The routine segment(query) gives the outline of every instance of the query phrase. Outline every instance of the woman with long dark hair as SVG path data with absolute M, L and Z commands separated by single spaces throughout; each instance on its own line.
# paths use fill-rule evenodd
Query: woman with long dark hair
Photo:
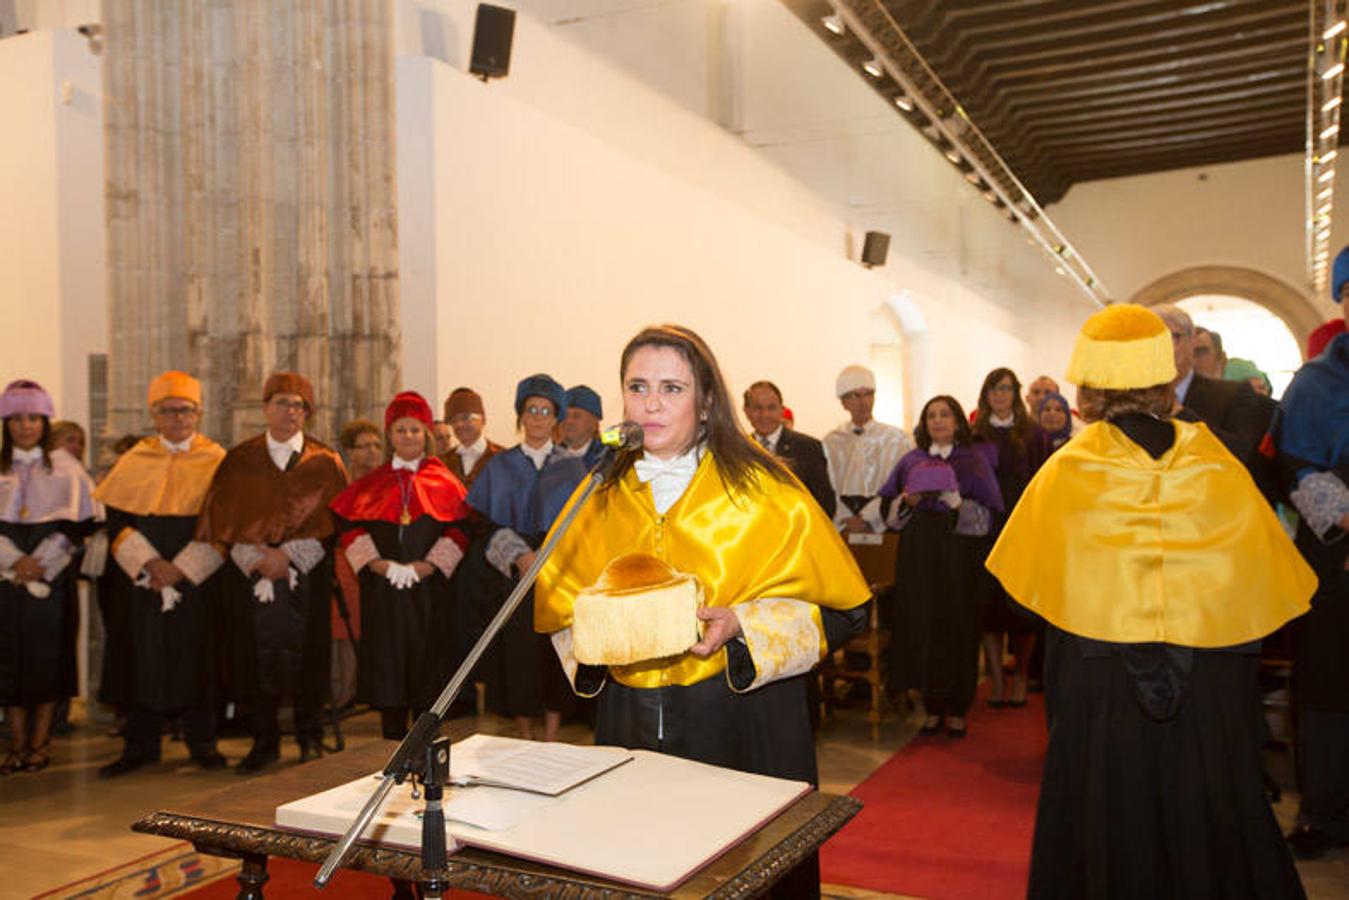
M 1029 481 L 1049 454 L 1048 440 L 1025 407 L 1019 380 L 1009 368 L 996 368 L 987 375 L 980 390 L 977 416 L 972 428 L 976 439 L 989 442 L 996 450 L 995 473 L 1005 509 L 1013 509 Z M 983 615 L 983 645 L 990 682 L 990 706 L 1025 706 L 1030 660 L 1039 624 L 1018 608 L 994 579 L 983 577 L 986 596 Z M 1010 691 L 1005 690 L 1002 660 L 1005 641 L 1010 641 L 1015 661 L 1015 671 Z M 996 538 L 1001 522 L 995 522 L 990 540 Z
M 924 406 L 915 430 L 917 448 L 903 456 L 879 492 L 882 497 L 897 498 L 890 508 L 887 524 L 903 531 L 896 568 L 896 625 L 890 646 L 889 687 L 893 690 L 917 689 L 922 693 L 927 717 L 922 731 L 935 734 L 945 725 L 950 736 L 963 737 L 967 729 L 965 715 L 976 691 L 982 550 L 994 516 L 1004 511 L 995 476 L 984 454 L 972 447 L 972 435 L 963 410 L 953 397 L 942 395 L 930 399 Z
M 52 399 L 36 381 L 12 381 L 0 396 L 0 417 L 3 421 L 3 436 L 0 440 L 0 698 L 12 737 L 10 750 L 0 763 L 0 775 L 41 770 L 48 765 L 52 724 L 57 701 L 74 695 L 76 688 L 75 636 L 79 622 L 73 556 L 101 510 L 92 498 L 94 484 L 82 466 L 64 450 L 49 450 L 50 423 L 54 413 Z
M 612 477 L 581 512 L 539 575 L 535 628 L 550 634 L 578 693 L 598 697 L 595 742 L 652 750 L 735 769 L 814 783 L 817 778 L 804 679 L 826 649 L 844 641 L 864 624 L 869 589 L 828 517 L 798 481 L 742 432 L 715 357 L 700 336 L 680 325 L 646 327 L 625 346 L 619 365 L 625 417 L 643 428 L 644 450 L 621 458 Z M 703 635 L 682 652 L 625 665 L 576 667 L 571 636 L 576 595 L 595 584 L 612 561 L 629 554 L 649 555 L 701 584 Z M 818 873 L 813 858 L 788 877 L 794 895 L 818 894 Z

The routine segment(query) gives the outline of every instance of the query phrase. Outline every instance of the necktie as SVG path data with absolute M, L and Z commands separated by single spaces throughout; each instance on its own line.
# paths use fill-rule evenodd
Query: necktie
M 286 471 L 290 470 L 299 462 L 301 455 L 299 451 L 293 451 L 288 459 L 286 467 Z

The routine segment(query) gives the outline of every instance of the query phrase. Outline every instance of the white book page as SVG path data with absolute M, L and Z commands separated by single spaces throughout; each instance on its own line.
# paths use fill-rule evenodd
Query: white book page
M 631 759 L 633 754 L 623 748 L 583 746 L 560 743 L 545 743 L 477 734 L 455 744 L 451 748 L 451 784 L 483 784 L 507 787 L 555 796 Z

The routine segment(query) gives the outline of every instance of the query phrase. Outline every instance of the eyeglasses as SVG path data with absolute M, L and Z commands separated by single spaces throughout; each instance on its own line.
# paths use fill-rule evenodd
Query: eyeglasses
M 277 398 L 267 401 L 272 405 L 280 409 L 293 412 L 296 411 L 302 411 L 307 407 L 303 400 L 286 400 Z
M 990 390 L 991 392 L 1000 393 L 1011 393 L 1015 391 L 1014 385 L 1009 384 L 1000 384 L 993 386 Z
M 155 409 L 156 414 L 162 415 L 168 417 L 186 417 L 198 413 L 198 408 L 194 406 L 160 406 Z
M 550 407 L 546 407 L 530 405 L 523 409 L 522 414 L 538 418 L 549 418 L 554 415 L 554 411 Z

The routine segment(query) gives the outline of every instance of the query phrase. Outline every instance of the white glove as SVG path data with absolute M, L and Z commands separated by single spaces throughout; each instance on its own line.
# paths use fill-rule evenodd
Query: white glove
M 256 599 L 262 603 L 270 603 L 274 601 L 275 597 L 275 591 L 274 586 L 271 580 L 264 578 L 260 578 L 253 584 L 253 592 Z
M 32 597 L 39 599 L 44 599 L 50 596 L 51 588 L 49 584 L 41 581 L 29 581 L 23 585 Z M 0 579 L 18 583 L 18 579 L 11 569 L 0 571 Z
M 961 506 L 962 498 L 958 491 L 945 491 L 940 493 L 939 500 L 953 510 L 957 509 Z
M 413 566 L 391 562 L 387 565 L 386 577 L 392 586 L 399 590 L 409 589 L 421 579 Z
M 174 586 L 167 586 L 159 590 L 161 598 L 161 613 L 166 613 L 174 609 L 181 599 L 181 593 Z M 151 580 L 148 573 L 142 571 L 134 582 L 136 586 L 147 589 L 151 588 Z

